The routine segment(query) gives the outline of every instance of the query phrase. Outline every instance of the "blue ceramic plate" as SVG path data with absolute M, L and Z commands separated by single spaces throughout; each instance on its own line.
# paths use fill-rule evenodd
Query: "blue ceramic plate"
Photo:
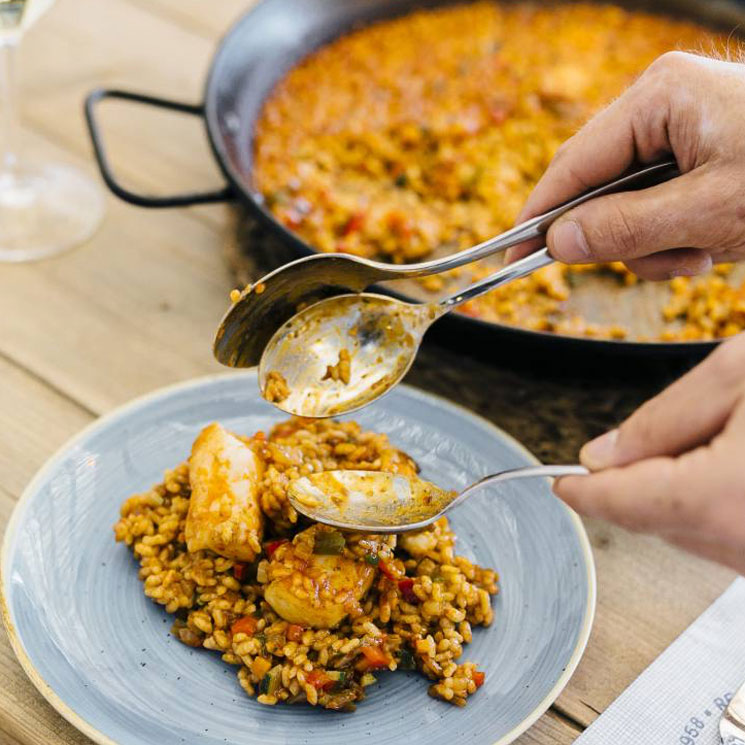
M 579 519 L 552 495 L 547 481 L 520 481 L 474 497 L 451 514 L 461 554 L 499 570 L 502 579 L 493 626 L 476 630 L 461 659 L 477 661 L 487 680 L 463 710 L 427 696 L 428 682 L 416 673 L 385 674 L 353 714 L 339 714 L 302 705 L 265 707 L 246 697 L 237 683 L 235 668 L 224 664 L 216 653 L 188 648 L 168 636 L 172 618 L 144 596 L 131 552 L 113 541 L 112 528 L 123 499 L 159 481 L 164 470 L 184 460 L 198 431 L 214 419 L 244 434 L 268 428 L 282 416 L 259 398 L 254 371 L 195 380 L 142 397 L 95 422 L 61 449 L 34 478 L 16 508 L 5 537 L 1 561 L 3 614 L 14 650 L 34 685 L 65 718 L 98 743 L 125 745 L 220 745 L 339 744 L 350 743 L 451 745 L 466 740 L 473 745 L 510 743 L 548 708 L 571 676 L 587 643 L 594 611 L 595 577 L 590 545 Z M 365 427 L 383 432 L 420 462 L 425 478 L 454 490 L 490 472 L 535 462 L 520 445 L 487 422 L 443 400 L 403 386 L 354 417 Z

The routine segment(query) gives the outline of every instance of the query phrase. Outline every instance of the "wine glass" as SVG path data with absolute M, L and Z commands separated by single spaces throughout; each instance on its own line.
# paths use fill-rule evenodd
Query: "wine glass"
M 81 171 L 68 165 L 29 160 L 17 151 L 18 116 L 14 64 L 15 51 L 24 31 L 50 7 L 55 0 L 0 0 L 0 262 L 24 262 L 51 256 L 80 244 L 90 237 L 101 222 L 104 210 L 103 194 L 97 184 Z

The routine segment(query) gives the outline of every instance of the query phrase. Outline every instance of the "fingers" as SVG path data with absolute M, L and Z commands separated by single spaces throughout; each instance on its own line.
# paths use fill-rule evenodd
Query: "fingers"
M 719 454 L 706 448 L 679 459 L 657 458 L 622 468 L 609 470 L 586 477 L 565 477 L 555 482 L 554 491 L 559 497 L 580 513 L 614 522 L 630 530 L 657 534 L 666 540 L 686 550 L 745 573 L 745 505 L 736 487 L 743 477 L 732 468 L 736 461 L 731 454 Z
M 701 447 L 676 458 L 662 457 L 651 458 L 620 468 L 609 469 L 584 477 L 564 477 L 554 484 L 555 494 L 581 514 L 608 520 L 634 531 L 664 534 L 696 533 L 699 537 L 714 536 L 725 543 L 745 544 L 745 528 L 743 521 L 745 506 L 737 486 L 742 477 L 738 460 L 724 443 L 715 447 Z
M 711 256 L 707 251 L 699 249 L 680 248 L 665 251 L 636 259 L 628 260 L 626 264 L 629 270 L 641 278 L 656 281 L 660 281 L 680 276 L 695 276 L 709 271 L 713 264 Z
M 702 363 L 642 406 L 618 428 L 585 445 L 580 454 L 580 461 L 592 470 L 618 466 L 657 456 L 675 456 L 708 442 L 724 428 L 738 401 L 745 397 L 745 333 L 723 344 Z
M 566 263 L 588 263 L 620 260 L 628 263 L 663 250 L 692 247 L 708 250 L 716 262 L 742 257 L 745 252 L 745 223 L 739 186 L 737 140 L 725 126 L 719 138 L 712 135 L 711 117 L 714 111 L 725 110 L 743 91 L 742 68 L 679 52 L 663 55 L 621 96 L 561 147 L 526 203 L 518 222 L 542 213 L 580 193 L 620 175 L 634 164 L 654 161 L 673 153 L 684 176 L 652 189 L 609 196 L 586 203 L 554 223 L 546 241 L 553 257 Z M 706 258 L 672 253 L 663 264 L 635 264 L 642 277 L 660 278 L 671 272 L 690 275 L 706 266 Z M 510 248 L 506 256 L 509 262 L 523 256 L 536 246 Z
M 558 497 L 582 514 L 612 521 L 630 530 L 657 534 L 683 548 L 741 571 L 745 570 L 745 503 L 741 488 L 743 472 L 737 455 L 741 452 L 745 429 L 741 429 L 738 437 L 728 441 L 722 437 L 714 447 L 704 447 L 678 458 L 654 458 L 621 468 L 608 470 L 585 477 L 565 477 L 554 483 L 554 490 Z
M 612 180 L 637 163 L 649 163 L 673 153 L 683 171 L 689 171 L 695 163 L 691 152 L 695 149 L 697 111 L 692 104 L 681 110 L 680 101 L 687 98 L 683 89 L 693 83 L 691 68 L 701 65 L 697 56 L 680 53 L 668 53 L 657 59 L 632 86 L 610 105 L 595 116 L 575 135 L 562 145 L 527 201 L 518 218 L 518 222 L 531 218 L 591 188 Z M 682 128 L 686 136 L 671 140 L 671 130 L 677 134 Z M 675 91 L 677 98 L 671 99 L 671 91 Z
M 552 257 L 570 264 L 621 260 L 628 261 L 669 249 L 691 247 L 718 250 L 723 233 L 716 224 L 718 205 L 726 201 L 726 195 L 718 193 L 716 179 L 710 178 L 704 170 L 683 175 L 667 183 L 639 191 L 614 194 L 592 200 L 574 209 L 553 224 L 547 233 L 547 244 Z
M 677 469 L 677 461 L 670 458 L 655 458 L 618 469 L 610 469 L 584 477 L 563 477 L 553 485 L 556 495 L 583 515 L 609 520 L 631 530 L 646 532 L 669 531 L 694 524 L 703 511 L 702 496 L 706 489 L 696 490 L 695 486 L 702 486 L 702 479 L 699 473 L 694 483 L 682 484 Z
M 639 156 L 634 129 L 634 112 L 642 105 L 636 84 L 588 122 L 580 131 L 561 146 L 544 174 L 528 198 L 516 221 L 520 223 L 544 212 L 591 188 L 617 177 L 631 166 Z M 506 264 L 524 257 L 542 245 L 537 243 L 525 244 L 508 249 L 505 255 Z M 646 149 L 644 161 L 651 161 L 667 150 L 663 127 L 660 142 Z
M 564 143 L 535 187 L 516 220 L 518 224 L 544 212 L 594 186 L 604 183 L 619 175 L 633 163 L 635 155 L 635 147 L 629 112 L 629 91 L 597 115 L 578 133 Z M 533 252 L 545 242 L 536 241 L 509 248 L 505 254 L 505 263 L 511 263 Z M 613 146 L 608 147 L 608 142 L 613 142 Z
M 700 249 L 680 248 L 665 251 L 636 259 L 632 259 L 625 262 L 628 269 L 640 278 L 655 281 L 661 281 L 680 276 L 696 276 L 711 270 L 713 263 L 711 255 L 707 251 Z M 539 241 L 537 246 L 529 245 L 523 245 L 509 249 L 505 257 L 505 263 L 511 263 L 525 257 L 541 246 L 543 241 Z M 716 257 L 720 263 L 727 260 Z
M 554 492 L 580 513 L 609 520 L 635 531 L 656 533 L 683 547 L 741 570 L 745 559 L 745 493 L 742 486 L 745 475 L 745 395 L 741 394 L 734 405 L 725 427 L 708 443 L 676 457 L 659 456 L 646 459 L 621 467 L 610 468 L 584 477 L 566 477 L 554 482 Z M 734 375 L 737 355 L 730 353 L 721 357 L 717 363 L 725 372 L 725 380 Z

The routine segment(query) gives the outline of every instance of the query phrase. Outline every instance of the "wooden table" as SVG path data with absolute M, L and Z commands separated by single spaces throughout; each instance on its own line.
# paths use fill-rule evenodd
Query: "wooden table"
M 0 266 L 0 531 L 29 478 L 59 445 L 94 418 L 137 395 L 166 384 L 219 370 L 210 352 L 210 340 L 234 282 L 223 255 L 230 208 L 215 206 L 169 211 L 144 211 L 110 198 L 104 226 L 89 244 L 63 257 L 33 265 Z M 26 145 L 37 153 L 73 162 L 93 171 L 80 109 L 85 92 L 100 84 L 133 88 L 197 102 L 215 41 L 247 0 L 61 0 L 24 41 L 20 56 Z M 587 521 L 598 567 L 598 611 L 592 638 L 579 669 L 554 706 L 518 741 L 522 744 L 571 743 L 732 580 L 732 573 L 684 554 L 652 538 L 631 535 L 603 523 Z M 659 380 L 630 384 L 621 379 L 557 379 L 540 371 L 519 373 L 429 346 L 411 374 L 410 382 L 459 400 L 507 429 L 545 460 L 570 460 L 584 439 L 613 423 L 661 384 Z M 220 184 L 199 121 L 111 103 L 102 112 L 117 169 L 131 186 L 162 192 Z M 1 745 L 78 744 L 89 742 L 51 709 L 24 676 L 11 651 L 4 633 L 0 633 L 0 741 Z

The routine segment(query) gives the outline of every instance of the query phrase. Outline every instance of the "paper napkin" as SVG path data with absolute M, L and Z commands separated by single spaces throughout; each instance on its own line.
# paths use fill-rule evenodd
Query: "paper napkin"
M 718 726 L 722 712 L 733 695 L 745 681 L 745 578 L 740 577 L 666 650 L 641 675 L 576 741 L 577 745 L 720 745 Z

